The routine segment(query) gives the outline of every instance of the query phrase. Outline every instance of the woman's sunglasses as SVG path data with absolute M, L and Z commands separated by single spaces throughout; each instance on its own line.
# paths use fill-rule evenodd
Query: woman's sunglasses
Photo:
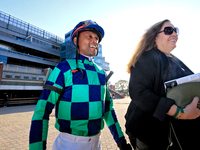
M 164 30 L 157 33 L 158 34 L 162 32 L 164 32 L 166 36 L 167 35 L 171 35 L 173 32 L 174 30 L 176 34 L 179 35 L 179 30 L 176 26 L 175 28 L 169 27 L 165 27 Z

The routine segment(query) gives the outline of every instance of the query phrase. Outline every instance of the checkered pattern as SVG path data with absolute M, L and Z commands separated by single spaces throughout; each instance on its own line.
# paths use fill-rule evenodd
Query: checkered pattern
M 60 63 L 55 67 L 46 83 L 49 87 L 55 87 L 51 89 L 44 89 L 37 104 L 32 120 L 30 135 L 30 143 L 29 148 L 35 150 L 46 149 L 46 142 L 48 130 L 48 124 L 49 116 L 53 109 L 56 104 L 56 121 L 55 126 L 60 132 L 64 132 L 80 136 L 92 136 L 96 135 L 103 129 L 104 125 L 104 120 L 109 128 L 117 144 L 122 140 L 124 140 L 124 136 L 116 117 L 115 112 L 113 108 L 113 102 L 110 96 L 106 83 L 106 79 L 105 72 L 94 63 L 89 61 L 85 56 L 79 55 L 80 59 L 78 61 L 78 68 L 82 69 L 85 78 L 81 79 L 82 75 L 81 71 L 75 72 L 77 73 L 72 73 L 72 70 L 76 69 L 76 63 L 75 59 L 68 59 L 65 61 Z M 51 90 L 56 88 L 63 91 L 63 94 L 59 94 L 56 90 Z

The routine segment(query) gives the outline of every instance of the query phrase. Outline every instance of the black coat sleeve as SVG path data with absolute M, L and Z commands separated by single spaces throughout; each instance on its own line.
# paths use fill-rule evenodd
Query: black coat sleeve
M 167 71 L 167 60 L 162 58 L 164 58 L 164 54 L 160 52 L 152 50 L 149 51 L 142 54 L 136 64 L 136 66 L 131 68 L 131 73 L 129 85 L 129 91 L 131 99 L 132 99 L 137 106 L 138 107 L 145 112 L 157 118 L 162 121 L 165 117 L 170 108 L 174 103 L 174 100 L 166 98 L 165 96 L 164 85 L 163 86 L 164 82 L 163 76 Z

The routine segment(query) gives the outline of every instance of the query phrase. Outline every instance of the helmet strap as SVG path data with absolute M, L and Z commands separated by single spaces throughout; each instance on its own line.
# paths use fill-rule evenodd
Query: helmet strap
M 99 46 L 97 49 L 97 52 L 95 56 L 97 56 L 99 51 Z
M 80 68 L 78 68 L 78 55 L 79 57 L 78 52 L 79 48 L 78 50 L 79 46 L 78 45 L 79 33 L 77 33 L 76 40 L 76 46 L 75 44 L 76 52 L 76 69 L 80 70 L 82 74 L 81 81 L 84 77 L 84 73 L 82 69 Z
M 76 59 L 76 69 L 78 69 L 78 40 L 79 34 L 77 32 L 76 41 L 75 47 L 76 49 L 76 57 L 75 55 Z

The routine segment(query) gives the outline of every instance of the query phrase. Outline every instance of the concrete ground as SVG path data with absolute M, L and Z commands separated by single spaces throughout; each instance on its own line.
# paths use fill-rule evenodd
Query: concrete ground
M 29 139 L 29 135 L 31 120 L 35 107 L 35 105 L 28 105 L 26 106 L 18 106 L 14 107 L 0 108 L 0 150 L 28 150 Z M 130 97 L 125 97 L 127 98 L 119 99 L 115 99 L 114 102 L 114 107 L 120 124 L 124 133 L 125 133 L 125 122 L 124 116 L 126 112 L 128 106 L 130 102 Z M 117 144 L 115 142 L 108 128 L 105 123 L 105 126 L 101 133 L 102 143 L 102 150 L 118 150 Z M 52 148 L 53 143 L 59 132 L 54 128 L 55 118 L 54 112 L 53 112 L 50 117 L 48 136 L 47 143 L 47 150 L 51 150 Z M 128 142 L 128 138 L 126 134 L 125 135 L 125 136 Z

